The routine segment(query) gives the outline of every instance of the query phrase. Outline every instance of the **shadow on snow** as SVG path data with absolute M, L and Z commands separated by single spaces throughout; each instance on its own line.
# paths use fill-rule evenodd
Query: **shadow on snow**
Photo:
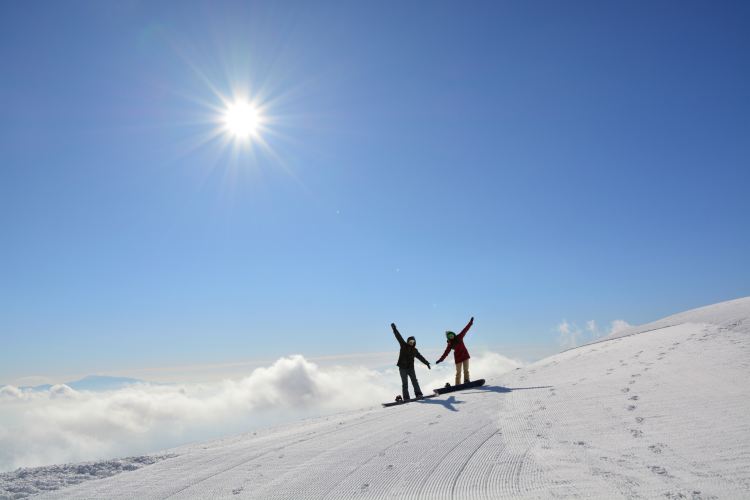
M 451 411 L 458 412 L 454 405 L 459 404 L 463 404 L 463 401 L 456 400 L 455 396 L 450 396 L 447 400 L 433 399 L 426 399 L 415 401 L 420 404 L 425 404 L 440 405 Z
M 547 386 L 519 387 L 510 388 L 502 386 L 490 386 L 486 385 L 475 388 L 474 387 L 474 391 L 479 392 L 486 392 L 507 393 L 515 391 L 526 390 L 543 389 L 548 389 L 554 387 L 549 385 Z
M 500 386 L 481 386 L 470 390 L 459 391 L 465 394 L 475 394 L 484 392 L 505 393 L 509 393 L 515 391 L 553 388 L 553 386 L 516 387 L 511 388 Z M 431 399 L 426 399 L 415 401 L 419 404 L 440 405 L 447 409 L 447 410 L 457 412 L 455 405 L 464 404 L 464 401 L 458 400 L 452 395 L 444 400 L 435 398 Z

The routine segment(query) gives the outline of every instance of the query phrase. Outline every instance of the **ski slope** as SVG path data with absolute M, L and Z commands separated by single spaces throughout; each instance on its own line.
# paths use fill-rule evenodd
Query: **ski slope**
M 691 311 L 632 329 L 614 338 L 566 351 L 488 382 L 484 387 L 385 409 L 376 400 L 371 408 L 171 450 L 174 456 L 142 468 L 60 490 L 37 498 L 102 498 L 183 499 L 187 498 L 308 499 L 494 499 L 504 497 L 531 498 L 750 498 L 750 297 Z

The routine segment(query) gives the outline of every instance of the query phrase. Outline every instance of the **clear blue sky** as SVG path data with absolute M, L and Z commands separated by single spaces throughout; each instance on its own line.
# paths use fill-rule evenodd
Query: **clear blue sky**
M 750 5 L 746 2 L 236 2 L 35 2 L 0 3 L 0 383 L 17 377 L 181 363 L 209 363 L 301 353 L 310 356 L 396 349 L 387 325 L 394 320 L 425 347 L 441 347 L 443 329 L 460 329 L 472 314 L 477 317 L 475 345 L 505 346 L 532 344 L 554 348 L 558 322 L 624 319 L 635 324 L 697 306 L 750 294 Z M 269 152 L 235 154 L 219 140 L 203 145 L 220 93 L 230 95 L 233 88 L 245 90 L 267 103 Z

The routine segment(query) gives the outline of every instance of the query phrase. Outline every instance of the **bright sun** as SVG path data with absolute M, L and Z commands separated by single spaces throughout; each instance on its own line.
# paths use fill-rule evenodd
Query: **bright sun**
M 237 101 L 228 105 L 224 113 L 224 123 L 227 131 L 233 135 L 236 139 L 249 139 L 258 135 L 258 130 L 261 120 L 261 116 L 258 109 L 253 103 L 245 101 Z

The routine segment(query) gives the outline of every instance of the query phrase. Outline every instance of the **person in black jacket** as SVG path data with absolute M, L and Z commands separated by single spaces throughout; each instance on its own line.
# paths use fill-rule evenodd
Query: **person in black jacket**
M 411 336 L 405 342 L 394 322 L 391 326 L 394 334 L 400 345 L 400 351 L 397 365 L 399 369 L 402 382 L 402 395 L 404 400 L 409 400 L 408 382 L 407 377 L 410 378 L 417 398 L 423 397 L 415 372 L 414 365 L 414 359 L 417 358 L 431 370 L 430 363 L 422 356 L 416 348 L 416 341 L 415 337 Z

